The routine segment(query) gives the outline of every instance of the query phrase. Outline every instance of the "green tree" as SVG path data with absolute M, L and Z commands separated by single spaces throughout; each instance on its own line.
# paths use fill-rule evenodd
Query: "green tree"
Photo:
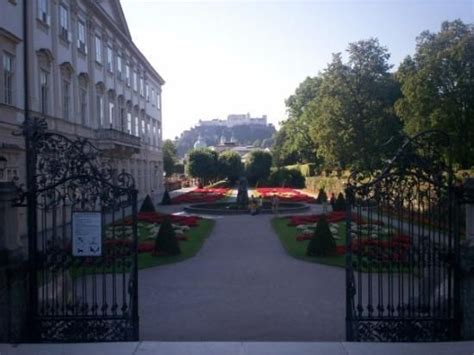
M 162 152 L 163 150 L 163 165 L 166 176 L 171 176 L 175 171 L 174 169 L 176 161 L 176 148 L 174 144 L 171 140 L 168 139 L 163 142 Z
M 249 157 L 246 162 L 245 166 L 249 182 L 253 184 L 260 180 L 264 180 L 268 178 L 272 164 L 272 155 L 266 151 L 260 150 L 255 150 L 249 153 Z
M 412 135 L 420 131 L 430 129 L 439 129 L 451 135 L 454 151 L 453 161 L 464 169 L 472 167 L 474 162 L 474 25 L 466 24 L 459 20 L 451 22 L 444 22 L 441 27 L 441 31 L 437 33 L 423 32 L 417 39 L 416 54 L 412 57 L 408 56 L 400 66 L 396 75 L 400 83 L 403 96 L 396 104 L 396 110 L 405 125 L 404 129 L 408 134 Z
M 186 169 L 187 167 L 187 174 L 193 177 L 197 178 L 201 180 L 201 182 L 205 183 L 217 177 L 217 153 L 208 149 L 193 149 L 189 154 Z
M 232 151 L 224 151 L 219 155 L 218 160 L 218 171 L 220 176 L 228 179 L 233 185 L 238 178 L 243 174 L 244 168 L 240 155 L 236 152 Z

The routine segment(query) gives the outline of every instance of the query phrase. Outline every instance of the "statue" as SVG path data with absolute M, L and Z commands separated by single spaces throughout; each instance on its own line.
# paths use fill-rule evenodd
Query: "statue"
M 247 207 L 249 201 L 248 192 L 248 185 L 247 180 L 245 177 L 241 177 L 239 180 L 238 186 L 237 203 L 238 206 Z

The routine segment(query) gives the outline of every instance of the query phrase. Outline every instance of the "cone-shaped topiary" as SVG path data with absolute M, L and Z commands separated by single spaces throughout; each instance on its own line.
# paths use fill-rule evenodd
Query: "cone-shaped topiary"
M 165 191 L 162 198 L 161 205 L 171 205 L 171 200 L 168 190 L 165 190 Z
M 317 203 L 321 204 L 328 201 L 328 198 L 326 193 L 324 189 L 322 188 L 320 188 L 317 199 Z
M 346 201 L 342 193 L 339 193 L 333 207 L 334 212 L 335 211 L 345 211 L 346 207 Z
M 178 240 L 177 239 L 172 225 L 170 220 L 166 218 L 161 225 L 159 230 L 155 239 L 155 253 L 164 253 L 168 255 L 177 255 L 181 253 Z
M 328 256 L 333 254 L 336 250 L 336 243 L 334 239 L 330 230 L 329 225 L 326 219 L 325 215 L 322 215 L 317 225 L 313 237 L 310 241 L 307 248 L 307 256 Z
M 153 201 L 149 195 L 148 194 L 142 204 L 141 209 L 140 207 L 140 212 L 156 212 Z

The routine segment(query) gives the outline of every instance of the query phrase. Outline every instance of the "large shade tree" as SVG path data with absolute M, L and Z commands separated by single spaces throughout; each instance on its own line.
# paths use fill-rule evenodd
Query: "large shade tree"
M 204 183 L 214 179 L 217 177 L 217 153 L 208 149 L 203 148 L 199 149 L 195 149 L 189 152 L 187 163 L 186 167 L 188 175 L 200 179 Z
M 403 96 L 396 104 L 396 110 L 406 126 L 404 128 L 407 133 L 412 135 L 420 131 L 430 129 L 438 129 L 450 134 L 452 139 L 454 151 L 454 161 L 460 168 L 471 168 L 474 164 L 474 26 L 458 20 L 451 22 L 444 22 L 441 27 L 441 31 L 437 33 L 423 32 L 417 39 L 416 54 L 412 57 L 408 56 L 401 65 L 397 73 L 397 77 L 400 82 Z
M 224 151 L 219 155 L 218 160 L 218 173 L 220 177 L 227 178 L 232 184 L 235 183 L 238 178 L 243 174 L 244 168 L 240 155 L 236 152 L 232 151 Z
M 163 154 L 163 164 L 164 170 L 167 176 L 171 176 L 175 171 L 176 157 L 176 148 L 174 144 L 171 140 L 168 139 L 163 142 L 162 150 Z
M 245 165 L 248 179 L 250 183 L 254 184 L 261 180 L 267 179 L 270 174 L 272 163 L 272 156 L 269 152 L 262 150 L 255 150 L 250 153 Z
M 348 63 L 343 63 L 341 54 L 334 54 L 332 61 L 322 75 L 322 82 L 316 98 L 310 102 L 305 112 L 310 123 L 312 139 L 318 144 L 318 152 L 329 166 L 342 168 L 353 167 L 368 169 L 379 167 L 385 158 L 393 153 L 398 145 L 400 140 L 401 125 L 394 112 L 393 105 L 400 96 L 398 85 L 393 76 L 389 71 L 391 67 L 388 62 L 390 56 L 386 48 L 380 45 L 378 39 L 368 39 L 349 44 L 348 52 L 349 56 Z

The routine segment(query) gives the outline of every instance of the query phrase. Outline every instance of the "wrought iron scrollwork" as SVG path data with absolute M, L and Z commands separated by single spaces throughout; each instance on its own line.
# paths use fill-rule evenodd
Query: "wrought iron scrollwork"
M 459 295 L 459 280 L 457 274 L 459 258 L 459 234 L 456 229 L 456 198 L 452 167 L 449 159 L 451 146 L 449 136 L 442 131 L 429 130 L 408 138 L 384 169 L 373 171 L 353 171 L 349 178 L 346 191 L 349 203 L 347 230 L 347 268 L 346 294 L 348 298 L 347 325 L 349 340 L 368 341 L 421 341 L 454 339 L 459 317 L 458 301 Z

